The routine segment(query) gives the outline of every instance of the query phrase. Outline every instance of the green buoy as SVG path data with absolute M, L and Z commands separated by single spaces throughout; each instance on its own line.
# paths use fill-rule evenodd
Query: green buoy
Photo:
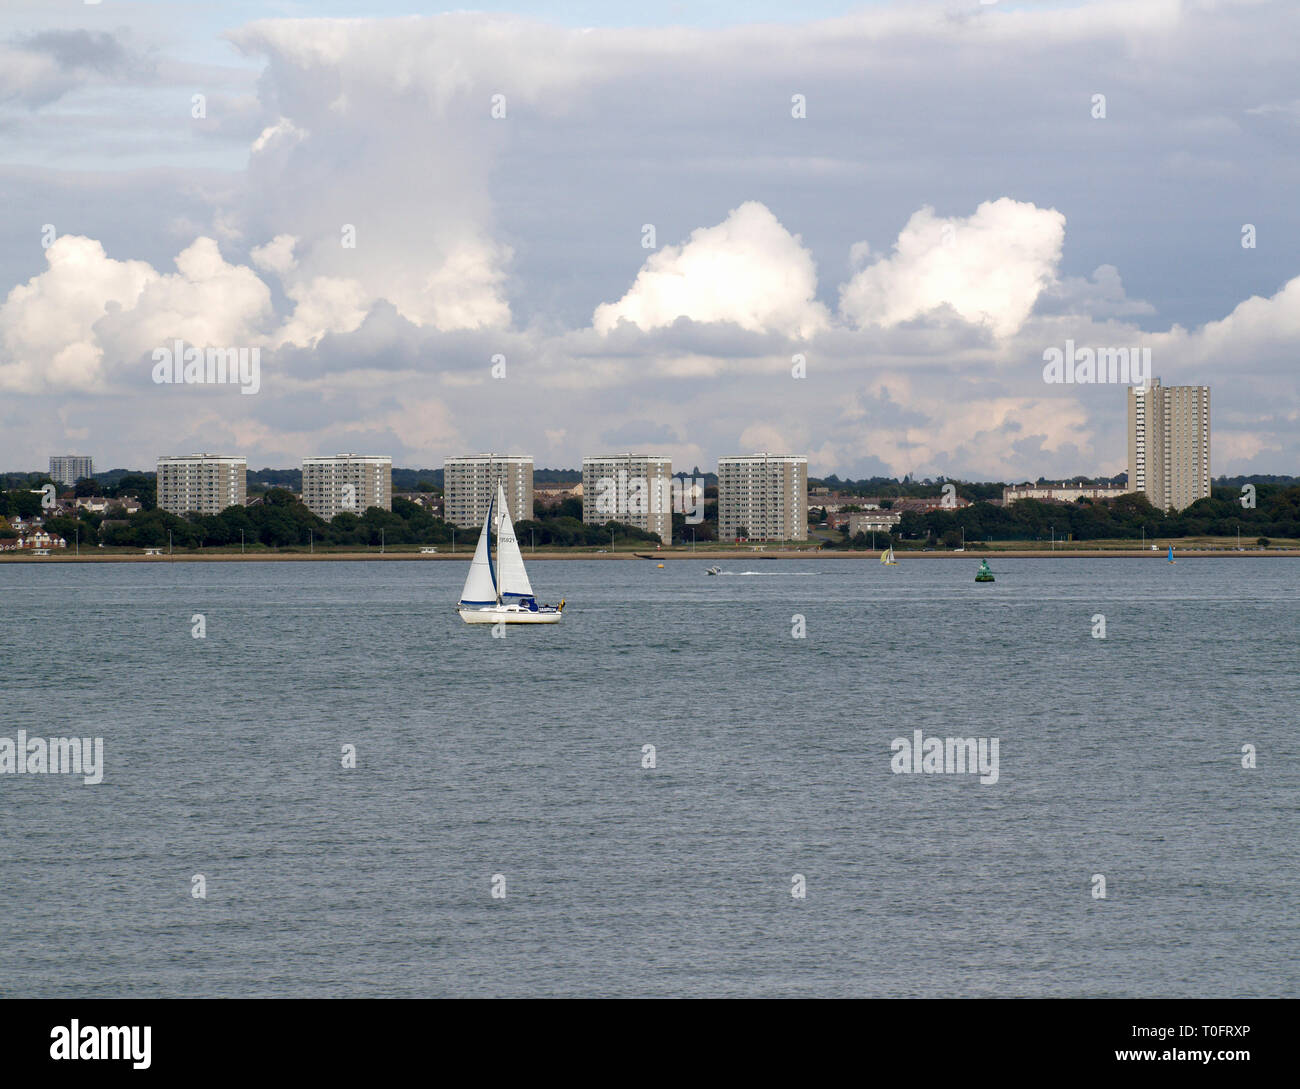
M 994 582 L 995 578 L 988 566 L 987 561 L 982 559 L 980 564 L 980 568 L 975 577 L 975 582 Z

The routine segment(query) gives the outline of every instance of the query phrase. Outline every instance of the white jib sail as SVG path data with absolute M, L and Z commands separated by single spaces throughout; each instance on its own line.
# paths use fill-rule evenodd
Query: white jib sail
M 533 593 L 513 527 L 503 488 L 499 483 L 496 501 L 500 511 L 500 519 L 498 531 L 498 574 L 503 597 L 532 597 Z
M 491 506 L 482 528 L 474 556 L 461 595 L 460 604 L 476 604 L 480 605 L 495 604 L 498 599 L 490 562 L 489 549 L 490 521 L 495 516 Z

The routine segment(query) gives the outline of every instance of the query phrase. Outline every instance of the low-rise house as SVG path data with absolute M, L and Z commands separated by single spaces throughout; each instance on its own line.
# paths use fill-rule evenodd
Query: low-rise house
M 1096 500 L 1117 498 L 1127 493 L 1127 488 L 1118 485 L 1066 483 L 1056 484 L 1027 484 L 1005 487 L 1003 491 L 1003 505 L 1025 499 L 1031 499 L 1059 503 L 1072 503 L 1082 498 Z
M 849 536 L 855 536 L 859 533 L 890 533 L 897 527 L 902 517 L 901 511 L 875 509 L 866 511 L 849 513 L 846 517 Z
M 434 492 L 401 492 L 392 494 L 394 499 L 400 498 L 416 504 L 433 513 L 439 513 L 442 508 L 442 497 Z
M 533 492 L 535 502 L 539 502 L 546 506 L 553 506 L 571 498 L 580 498 L 584 495 L 581 481 L 573 484 L 548 484 L 540 485 L 534 484 Z
M 54 535 L 41 530 L 19 539 L 17 548 L 21 550 L 35 549 L 66 548 L 68 544 L 63 537 Z
M 863 509 L 870 504 L 877 504 L 877 500 L 865 498 L 861 496 L 843 493 L 832 493 L 826 488 L 810 489 L 808 494 L 807 505 L 809 509 L 818 508 L 825 509 L 828 515 L 838 512 L 848 507 Z
M 910 511 L 918 513 L 927 513 L 938 510 L 948 510 L 963 509 L 972 505 L 971 501 L 955 494 L 950 501 L 945 502 L 945 496 L 940 496 L 921 498 L 896 498 L 891 501 L 891 509 L 903 513 Z

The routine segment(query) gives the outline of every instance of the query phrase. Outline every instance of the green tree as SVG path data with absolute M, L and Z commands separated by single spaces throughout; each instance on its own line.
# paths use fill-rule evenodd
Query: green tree
M 27 519 L 40 515 L 42 510 L 40 494 L 27 489 L 15 489 L 8 492 L 9 502 L 9 513 L 15 514 Z
M 130 496 L 137 498 L 142 504 L 142 512 L 156 509 L 156 476 L 139 473 L 128 473 L 121 478 L 113 488 L 104 488 L 104 494 L 120 498 Z
M 47 532 L 64 538 L 67 542 L 71 543 L 76 539 L 80 526 L 79 522 L 75 517 L 60 515 L 45 520 L 44 527 Z

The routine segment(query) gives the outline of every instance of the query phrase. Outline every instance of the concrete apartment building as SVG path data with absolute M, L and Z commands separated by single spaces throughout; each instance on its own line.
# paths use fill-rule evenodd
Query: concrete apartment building
M 532 456 L 488 453 L 484 454 L 447 458 L 444 462 L 444 480 L 445 520 L 459 527 L 468 528 L 481 527 L 499 482 L 504 486 L 509 512 L 514 522 L 533 518 L 533 477 L 534 465 Z
M 159 508 L 178 515 L 196 512 L 203 514 L 216 514 L 231 506 L 244 506 L 246 502 L 246 458 L 211 454 L 192 454 L 184 456 L 159 457 L 157 465 L 157 504 Z
M 1071 503 L 1081 498 L 1094 499 L 1112 499 L 1127 493 L 1129 489 L 1116 485 L 1058 484 L 1027 484 L 1005 487 L 1003 491 L 1003 506 L 1024 499 L 1031 499 L 1063 503 Z
M 49 474 L 53 480 L 62 485 L 71 487 L 80 478 L 93 476 L 93 460 L 91 456 L 75 455 L 64 455 L 49 457 Z
M 753 455 L 720 458 L 718 465 L 719 490 L 718 531 L 720 540 L 736 540 L 739 530 L 745 529 L 744 537 L 754 540 L 807 540 L 807 458 L 802 456 L 761 453 Z
M 600 525 L 612 520 L 655 533 L 662 543 L 670 544 L 672 539 L 672 465 L 669 456 L 630 453 L 583 456 L 582 473 L 583 522 Z
M 1130 386 L 1128 392 L 1128 491 L 1145 493 L 1149 502 L 1159 510 L 1181 510 L 1210 494 L 1210 390 L 1208 386 L 1161 386 L 1159 378 L 1147 386 Z
M 392 499 L 392 458 L 387 456 L 350 454 L 304 458 L 302 464 L 302 501 L 314 513 L 328 522 L 339 513 L 348 512 L 359 516 L 372 506 L 391 511 Z

